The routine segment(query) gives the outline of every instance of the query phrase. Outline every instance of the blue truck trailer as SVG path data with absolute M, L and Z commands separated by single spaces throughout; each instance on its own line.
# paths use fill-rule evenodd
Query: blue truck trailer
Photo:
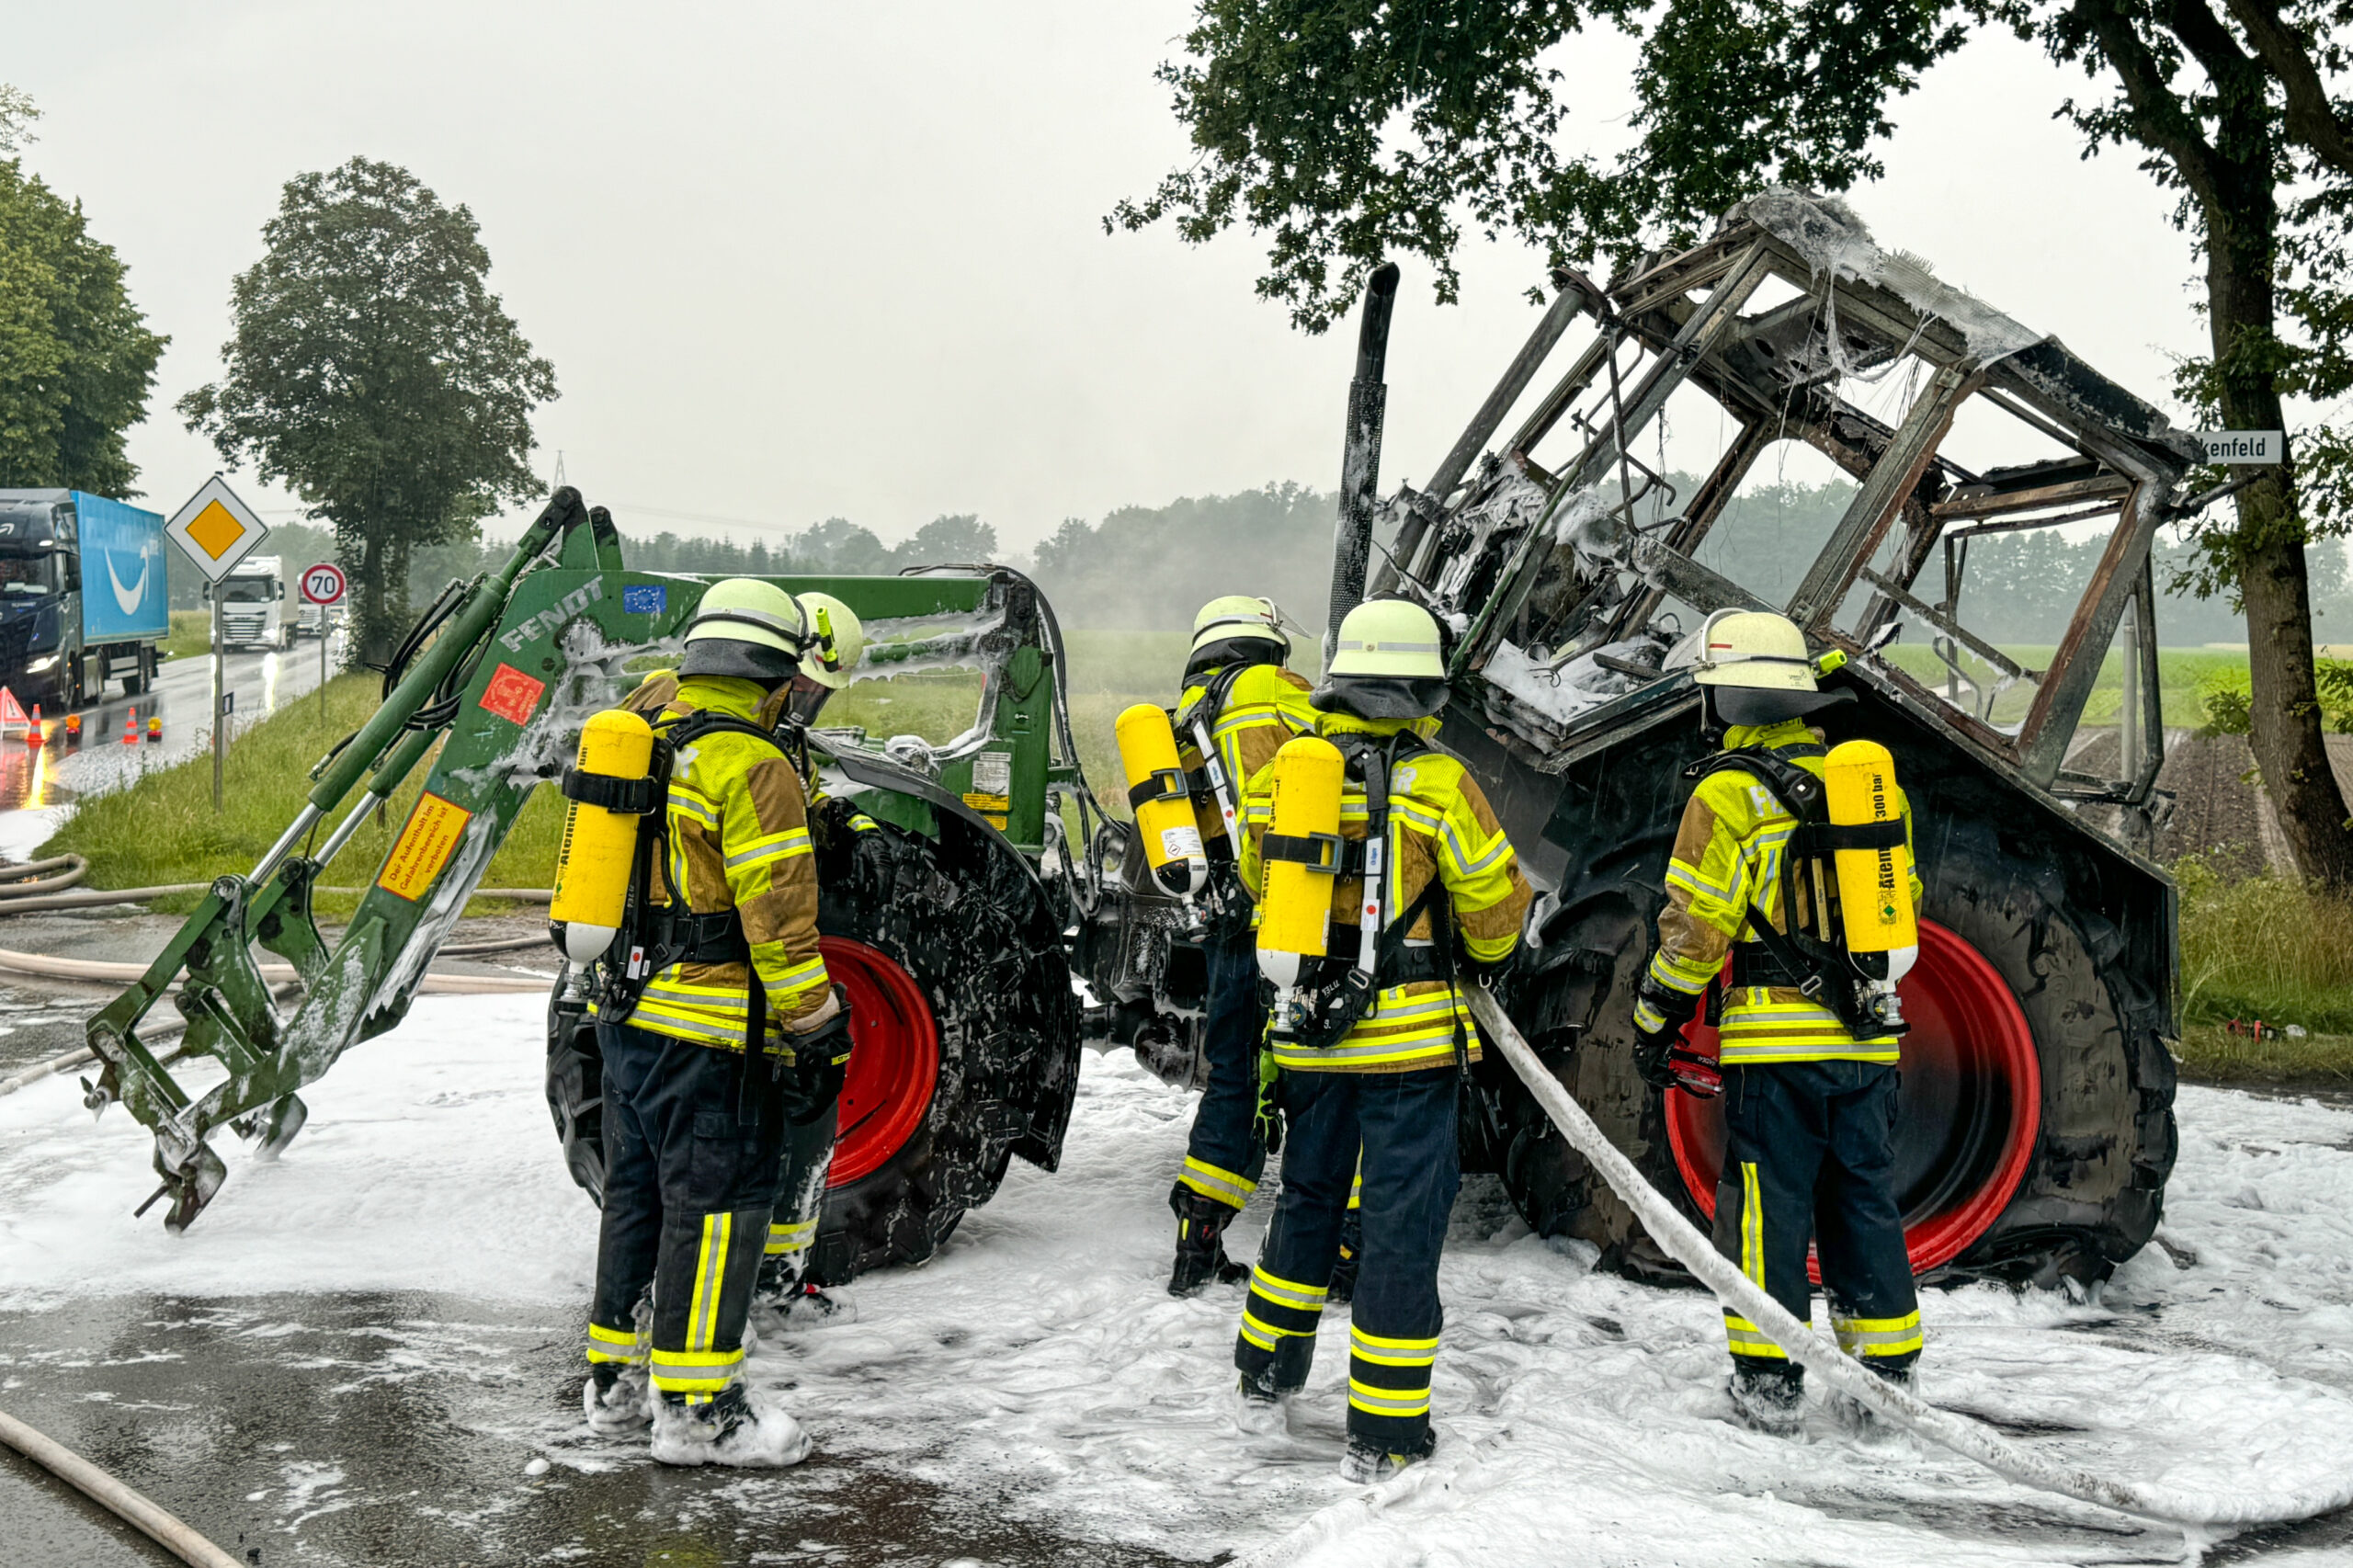
M 0 489 L 0 679 L 28 708 L 36 701 L 61 711 L 103 697 L 107 683 L 119 678 L 128 696 L 146 693 L 154 680 L 159 648 L 170 631 L 163 516 L 103 496 L 62 489 Z

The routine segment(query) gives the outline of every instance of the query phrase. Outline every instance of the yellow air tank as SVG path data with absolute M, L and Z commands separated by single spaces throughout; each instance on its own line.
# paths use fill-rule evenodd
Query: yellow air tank
M 1845 946 L 1851 954 L 1886 954 L 1891 984 L 1907 972 L 1917 954 L 1917 926 L 1910 891 L 1912 865 L 1908 848 L 1900 843 L 1886 847 L 1838 849 L 1834 858 Z M 1899 795 L 1891 755 L 1884 746 L 1866 739 L 1844 742 L 1830 751 L 1824 766 L 1828 818 L 1834 825 L 1854 826 L 1900 820 Z
M 603 954 L 621 925 L 634 862 L 641 816 L 575 800 L 568 801 L 550 917 L 564 926 L 564 949 L 573 962 L 585 965 Z M 646 778 L 652 760 L 654 733 L 647 721 L 636 713 L 614 709 L 593 715 L 584 726 L 575 766 L 578 773 L 624 780 Z
M 1207 883 L 1207 858 L 1179 761 L 1172 725 L 1167 712 L 1150 704 L 1136 704 L 1120 712 L 1116 722 L 1117 744 L 1144 854 L 1158 884 L 1174 895 L 1188 899 Z
M 1261 972 L 1280 989 L 1296 985 L 1304 960 L 1326 955 L 1338 846 L 1345 761 L 1337 748 L 1320 737 L 1304 734 L 1283 744 L 1272 763 L 1272 815 L 1267 839 L 1302 846 L 1323 845 L 1328 851 L 1328 864 L 1320 849 L 1316 860 L 1273 853 L 1263 855 L 1263 891 L 1260 899 L 1257 957 Z

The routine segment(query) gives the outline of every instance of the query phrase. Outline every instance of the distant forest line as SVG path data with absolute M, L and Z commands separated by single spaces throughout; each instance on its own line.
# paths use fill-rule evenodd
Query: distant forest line
M 706 574 L 888 574 L 912 564 L 1001 561 L 1034 574 L 1068 627 L 1181 630 L 1200 603 L 1222 593 L 1268 594 L 1309 629 L 1324 623 L 1336 497 L 1286 483 L 1241 493 L 1117 508 L 1095 523 L 1072 517 L 1028 551 L 1003 547 L 995 526 L 972 514 L 942 516 L 893 544 L 857 523 L 835 517 L 797 533 L 688 536 L 618 518 L 629 563 L 639 570 Z M 2104 539 L 2070 540 L 2048 529 L 1976 539 L 1968 552 L 1961 600 L 1962 623 L 1996 642 L 2051 643 L 2092 574 Z M 1785 597 L 1854 492 L 1850 483 L 1753 485 L 1733 500 L 1699 551 L 1699 560 L 1773 601 Z M 2245 623 L 2227 602 L 2165 591 L 2190 559 L 2187 544 L 2160 540 L 2157 562 L 2160 641 L 2177 646 L 2245 642 Z M 2353 642 L 2353 574 L 2341 540 L 2313 547 L 2312 571 L 2316 637 L 2325 643 Z M 465 578 L 503 562 L 510 545 L 487 541 L 419 548 L 411 565 L 410 601 L 420 608 L 452 577 Z M 288 570 L 335 556 L 331 531 L 301 523 L 278 525 L 264 551 L 286 557 Z M 171 581 L 173 607 L 191 609 L 200 603 L 196 574 L 175 556 Z M 1943 597 L 1942 557 L 1934 558 L 1915 586 L 1924 599 Z M 1696 479 L 1672 475 L 1679 494 L 1693 494 Z

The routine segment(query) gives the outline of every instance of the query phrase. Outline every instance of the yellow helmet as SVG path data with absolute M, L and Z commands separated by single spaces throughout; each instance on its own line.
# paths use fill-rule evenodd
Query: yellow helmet
M 1413 680 L 1447 678 L 1440 633 L 1435 619 L 1423 607 L 1403 599 L 1377 599 L 1358 605 L 1342 619 L 1327 675 L 1334 676 L 1381 677 Z
M 1785 616 L 1771 612 L 1728 609 L 1714 612 L 1703 622 L 1696 652 L 1693 678 L 1701 685 L 1779 691 L 1813 692 L 1817 690 L 1813 662 L 1800 629 Z
M 1270 598 L 1229 594 L 1205 603 L 1195 618 L 1191 651 L 1197 653 L 1214 643 L 1241 639 L 1270 641 L 1288 648 L 1288 639 L 1281 627 L 1282 613 Z
M 810 642 L 801 662 L 801 673 L 828 688 L 838 689 L 849 684 L 866 642 L 860 619 L 847 604 L 830 594 L 812 592 L 800 595 L 798 600 L 809 630 Z
M 799 603 L 782 589 L 757 579 L 728 579 L 706 589 L 684 634 L 685 651 L 679 667 L 681 675 L 729 676 L 770 681 L 792 676 L 808 644 L 807 620 Z

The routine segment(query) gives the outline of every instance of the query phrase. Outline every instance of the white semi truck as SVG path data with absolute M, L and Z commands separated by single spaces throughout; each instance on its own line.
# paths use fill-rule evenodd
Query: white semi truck
M 281 556 L 250 556 L 241 562 L 210 591 L 221 597 L 217 638 L 225 648 L 286 649 L 293 645 L 297 624 L 288 610 L 288 590 Z

